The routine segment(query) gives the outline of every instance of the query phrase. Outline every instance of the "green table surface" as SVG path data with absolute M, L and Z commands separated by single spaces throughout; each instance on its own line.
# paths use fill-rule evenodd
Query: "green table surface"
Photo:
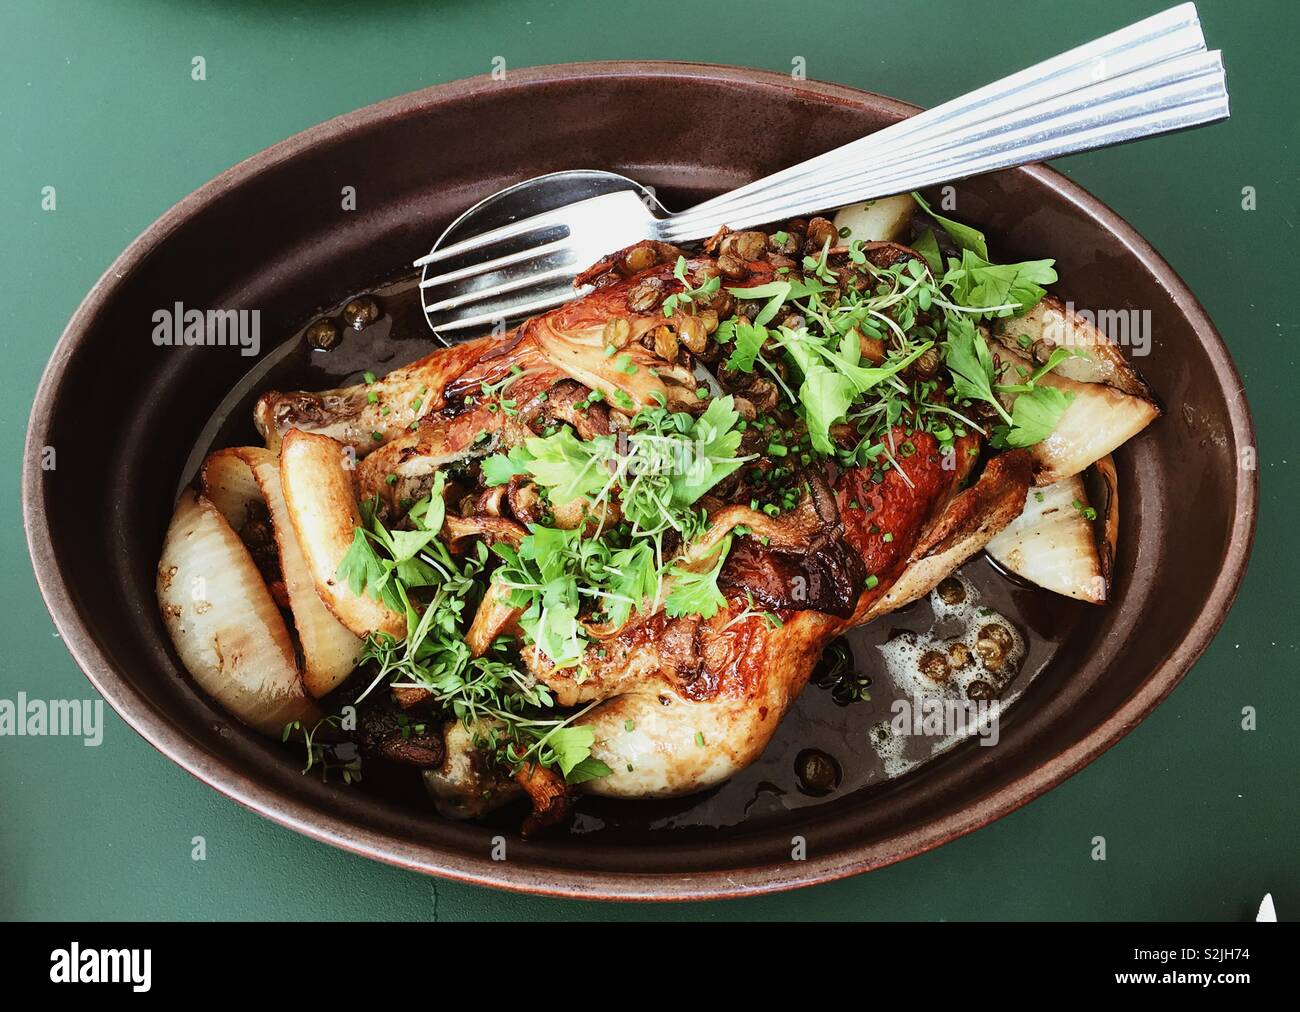
M 378 864 L 306 839 L 243 810 L 165 760 L 107 709 L 103 746 L 86 749 L 78 739 L 0 737 L 0 917 L 167 919 L 913 918 L 1246 919 L 1269 890 L 1283 919 L 1300 915 L 1299 762 L 1294 720 L 1300 701 L 1295 604 L 1300 541 L 1291 525 L 1300 488 L 1293 422 L 1297 384 L 1297 264 L 1300 5 L 1291 0 L 1201 0 L 1208 40 L 1224 50 L 1234 111 L 1229 124 L 1067 159 L 1059 167 L 1112 206 L 1158 247 L 1210 310 L 1240 367 L 1258 429 L 1262 508 L 1253 560 L 1239 599 L 1209 651 L 1152 717 L 1083 772 L 1005 819 L 928 854 L 862 877 L 782 895 L 710 904 L 642 906 L 561 902 L 439 881 Z M 5 0 L 0 5 L 0 215 L 4 397 L 0 401 L 0 485 L 8 523 L 0 534 L 0 697 L 93 698 L 93 691 L 59 641 L 36 589 L 21 529 L 18 489 L 23 438 L 32 394 L 60 331 L 84 294 L 126 244 L 175 201 L 236 161 L 319 121 L 410 90 L 490 71 L 499 56 L 508 68 L 579 60 L 660 58 L 729 63 L 786 71 L 802 56 L 809 75 L 931 105 L 1160 9 L 1158 0 L 1010 5 L 1003 0 L 714 1 L 706 4 L 500 0 L 254 3 L 250 0 Z M 57 187 L 57 211 L 40 209 L 44 186 Z M 207 860 L 192 861 L 190 839 L 207 838 Z M 193 56 L 206 58 L 207 81 L 190 79 Z M 1106 836 L 1107 860 L 1092 860 L 1091 839 Z M 1256 707 L 1258 729 L 1242 730 L 1242 707 Z M 1242 209 L 1243 187 L 1255 188 L 1257 210 Z

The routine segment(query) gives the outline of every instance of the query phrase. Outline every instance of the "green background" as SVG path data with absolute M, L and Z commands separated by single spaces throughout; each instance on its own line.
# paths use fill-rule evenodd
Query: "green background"
M 0 916 L 11 918 L 927 918 L 1248 918 L 1266 890 L 1285 919 L 1300 914 L 1295 716 L 1300 707 L 1295 614 L 1297 455 L 1292 436 L 1297 375 L 1295 285 L 1300 106 L 1296 91 L 1300 3 L 1201 0 L 1207 39 L 1225 52 L 1234 115 L 1226 125 L 1069 159 L 1060 166 L 1144 233 L 1196 291 L 1221 329 L 1243 375 L 1258 430 L 1263 505 L 1253 562 L 1239 600 L 1209 652 L 1156 714 L 1084 772 L 1011 816 L 927 855 L 863 877 L 789 894 L 727 903 L 645 907 L 543 900 L 433 880 L 361 859 L 303 838 L 246 812 L 164 760 L 109 710 L 101 748 L 64 738 L 0 738 Z M 21 531 L 18 491 L 23 437 L 32 394 L 62 327 L 84 294 L 127 243 L 176 200 L 243 157 L 326 118 L 420 87 L 487 72 L 498 55 L 511 67 L 589 59 L 675 58 L 790 70 L 794 57 L 806 58 L 808 75 L 931 105 L 1159 9 L 1161 4 L 1120 0 L 1009 5 L 1004 0 L 652 4 L 502 0 L 279 3 L 128 0 L 0 0 L 0 266 L 5 397 L 0 401 L 0 488 L 8 522 L 0 536 L 0 697 L 83 698 L 93 693 L 57 638 L 36 589 Z M 57 186 L 57 212 L 40 210 L 41 187 Z M 1242 706 L 1258 708 L 1258 730 L 1241 730 Z M 190 839 L 207 837 L 207 861 L 191 861 Z M 207 81 L 190 80 L 192 56 L 206 57 Z M 1106 836 L 1107 861 L 1090 859 L 1090 840 Z M 1242 210 L 1242 188 L 1256 189 L 1258 210 Z

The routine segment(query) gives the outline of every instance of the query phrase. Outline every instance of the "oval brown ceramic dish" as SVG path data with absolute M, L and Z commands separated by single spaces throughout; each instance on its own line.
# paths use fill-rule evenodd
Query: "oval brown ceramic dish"
M 670 207 L 729 188 L 908 116 L 914 108 L 873 94 L 769 73 L 701 65 L 606 63 L 546 68 L 434 87 L 327 122 L 242 162 L 168 211 L 115 262 L 72 318 L 49 363 L 30 418 L 23 488 L 25 519 L 38 582 L 65 642 L 97 688 L 126 721 L 169 758 L 236 801 L 292 829 L 385 862 L 472 882 L 558 895 L 600 898 L 683 899 L 751 894 L 823 881 L 897 862 L 990 822 L 1061 782 L 1130 731 L 1172 689 L 1208 644 L 1233 599 L 1248 556 L 1257 501 L 1255 473 L 1238 467 L 1239 452 L 1254 442 L 1239 379 L 1212 322 L 1169 266 L 1111 210 L 1052 170 L 1026 167 L 960 185 L 961 218 L 988 230 L 1005 257 L 1056 256 L 1062 291 L 1081 305 L 1150 310 L 1155 345 L 1140 367 L 1167 407 L 1166 415 L 1118 455 L 1125 506 L 1115 601 L 1088 612 L 1004 720 L 997 749 L 958 748 L 908 776 L 811 807 L 729 827 L 655 830 L 596 840 L 579 834 L 511 843 L 511 861 L 490 861 L 492 828 L 440 820 L 431 813 L 309 778 L 274 745 L 224 720 L 181 674 L 153 601 L 154 564 L 187 455 L 214 408 L 256 361 L 228 349 L 159 349 L 151 341 L 153 311 L 170 306 L 259 308 L 264 356 L 318 307 L 400 270 L 460 210 L 511 181 L 567 167 L 606 167 L 657 187 Z M 338 210 L 343 186 L 356 186 L 358 211 Z M 793 833 L 807 840 L 807 860 L 789 861 Z M 45 446 L 57 448 L 57 470 L 40 469 Z

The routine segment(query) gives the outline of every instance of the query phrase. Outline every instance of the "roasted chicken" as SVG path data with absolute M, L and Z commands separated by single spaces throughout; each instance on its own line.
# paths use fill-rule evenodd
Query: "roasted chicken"
M 774 232 L 721 233 L 696 253 L 648 242 L 614 253 L 578 279 L 590 292 L 511 331 L 443 349 L 371 383 L 323 392 L 267 392 L 254 412 L 267 449 L 241 453 L 246 499 L 270 502 L 282 548 L 295 616 L 308 611 L 302 588 L 315 587 L 312 649 L 302 640 L 308 694 L 321 698 L 340 682 L 338 653 L 366 646 L 358 680 L 381 687 L 422 731 L 443 725 L 442 746 L 395 747 L 376 731 L 399 724 L 391 715 L 369 718 L 360 748 L 422 769 L 441 811 L 469 817 L 519 795 L 531 799 L 530 831 L 561 820 L 579 791 L 621 798 L 681 795 L 723 782 L 758 757 L 833 638 L 923 596 L 1021 515 L 1037 475 L 1068 479 L 1147 423 L 1157 412 L 1139 378 L 1099 333 L 1088 333 L 1101 371 L 1071 365 L 1049 379 L 1082 394 L 1044 394 L 1082 411 L 1095 397 L 1129 406 L 1122 429 L 1057 440 L 1071 452 L 1017 440 L 1011 404 L 1047 375 L 1025 379 L 1068 331 L 1056 306 L 977 329 L 950 312 L 948 344 L 934 340 L 939 309 L 877 294 L 938 287 L 933 260 L 895 241 L 848 242 L 829 221 L 817 219 Z M 653 489 L 627 459 L 677 445 L 714 448 Z M 998 350 L 986 403 L 976 404 L 960 343 Z M 865 306 L 847 327 L 827 329 L 811 355 L 810 315 Z M 204 497 L 229 500 L 216 465 L 204 470 Z M 873 217 L 901 230 L 909 215 L 893 205 Z M 509 687 L 487 698 L 472 695 L 478 677 Z M 876 418 L 867 394 L 879 385 L 891 390 Z M 558 712 L 547 731 L 531 731 L 533 715 Z M 1018 388 L 995 370 L 1024 364 Z M 1027 352 L 1022 328 L 1036 328 L 1042 342 Z M 647 501 L 663 509 L 661 524 L 644 519 Z M 200 515 L 202 496 L 184 505 L 186 518 Z M 1003 418 L 1013 434 L 990 440 Z

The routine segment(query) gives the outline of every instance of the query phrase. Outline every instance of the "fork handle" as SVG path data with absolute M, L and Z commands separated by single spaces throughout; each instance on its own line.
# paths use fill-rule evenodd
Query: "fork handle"
M 1227 95 L 1219 53 L 1206 53 L 1194 4 L 1187 3 L 1130 26 L 829 152 L 659 221 L 659 239 L 677 242 L 707 237 L 723 225 L 740 228 L 915 188 L 1215 121 L 1228 116 Z

